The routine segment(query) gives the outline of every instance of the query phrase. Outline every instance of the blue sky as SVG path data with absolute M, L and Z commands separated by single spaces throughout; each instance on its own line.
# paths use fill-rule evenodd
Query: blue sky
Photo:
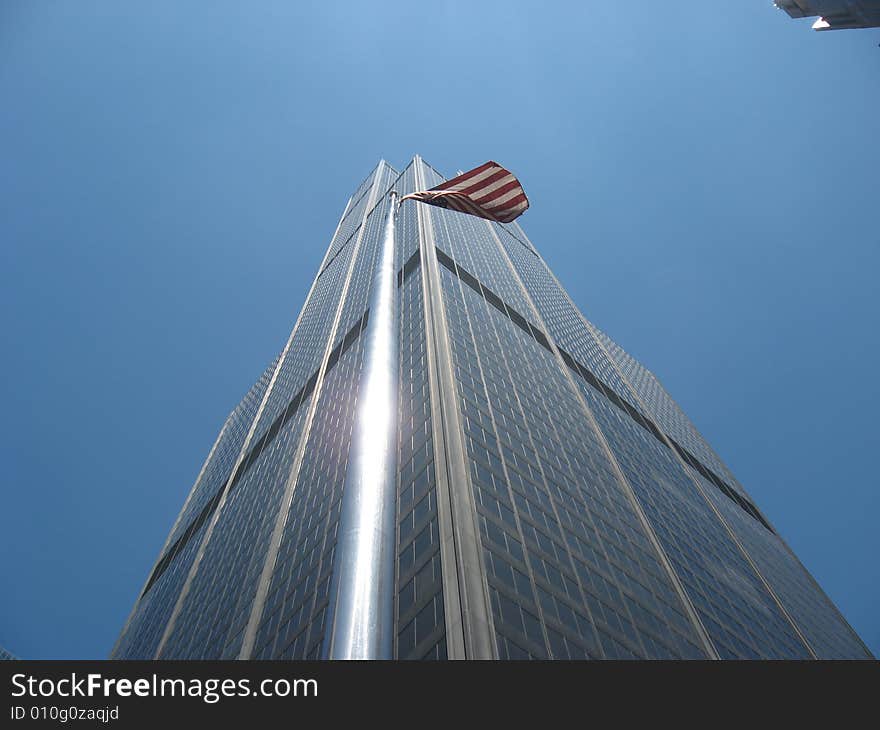
M 763 0 L 741 2 L 387 3 L 56 3 L 7 0 L 0 7 L 0 243 L 2 527 L 0 531 L 0 644 L 27 659 L 106 657 L 227 413 L 282 347 L 349 194 L 381 157 L 402 166 L 417 152 L 447 175 L 494 158 L 521 177 L 533 205 L 520 222 L 585 314 L 655 372 L 876 654 L 880 651 L 878 362 L 880 351 L 877 293 L 880 241 L 877 216 L 880 31 L 813 32 Z

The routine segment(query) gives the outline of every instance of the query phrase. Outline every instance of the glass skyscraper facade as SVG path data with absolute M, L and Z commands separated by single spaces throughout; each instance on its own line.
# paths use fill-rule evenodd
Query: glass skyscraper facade
M 650 372 L 582 316 L 518 224 L 503 225 L 408 201 L 398 210 L 396 236 L 399 385 L 394 582 L 394 657 L 401 659 L 871 658 L 869 651 L 709 445 Z M 401 195 L 435 186 L 445 178 L 417 156 L 401 172 L 381 161 L 349 199 L 288 342 L 224 424 L 112 652 L 112 658 L 222 658 L 299 659 L 323 657 L 342 496 L 358 397 L 371 282 L 393 193 Z

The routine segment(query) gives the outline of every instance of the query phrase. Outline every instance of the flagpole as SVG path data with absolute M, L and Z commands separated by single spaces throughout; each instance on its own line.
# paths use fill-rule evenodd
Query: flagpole
M 373 278 L 355 423 L 353 429 L 339 521 L 328 612 L 325 624 L 324 657 L 330 659 L 391 659 L 393 652 L 393 608 L 398 412 L 398 374 L 397 309 L 395 305 L 395 218 L 398 205 L 396 192 L 392 191 L 378 263 Z

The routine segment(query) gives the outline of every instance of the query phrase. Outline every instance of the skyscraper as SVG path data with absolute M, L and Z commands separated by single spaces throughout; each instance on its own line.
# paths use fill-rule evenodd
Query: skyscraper
M 429 188 L 444 178 L 417 156 L 401 173 L 382 161 L 349 199 L 287 344 L 224 424 L 111 655 L 116 658 L 313 658 L 328 656 L 350 569 L 351 545 L 338 551 L 339 535 L 351 536 L 349 472 L 354 432 L 368 423 L 358 401 L 372 311 L 371 290 L 384 235 L 394 235 L 397 394 L 389 545 L 371 583 L 388 605 L 366 629 L 390 636 L 379 655 L 403 659 L 488 658 L 870 658 L 868 650 L 744 490 L 651 373 L 582 316 L 518 224 L 499 224 L 413 202 L 402 203 L 394 219 L 394 196 Z
M 850 29 L 880 27 L 880 0 L 775 0 L 775 5 L 786 12 L 792 18 L 812 17 L 819 16 L 812 26 L 814 30 Z

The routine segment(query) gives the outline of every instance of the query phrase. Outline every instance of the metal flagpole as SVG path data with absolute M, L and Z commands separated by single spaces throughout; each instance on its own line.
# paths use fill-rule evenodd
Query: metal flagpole
M 323 652 L 327 659 L 391 659 L 393 651 L 393 601 L 397 457 L 398 375 L 397 309 L 395 305 L 395 218 L 398 204 L 396 193 L 392 192 L 378 264 L 373 279 L 356 416 L 350 448 L 338 530 Z

